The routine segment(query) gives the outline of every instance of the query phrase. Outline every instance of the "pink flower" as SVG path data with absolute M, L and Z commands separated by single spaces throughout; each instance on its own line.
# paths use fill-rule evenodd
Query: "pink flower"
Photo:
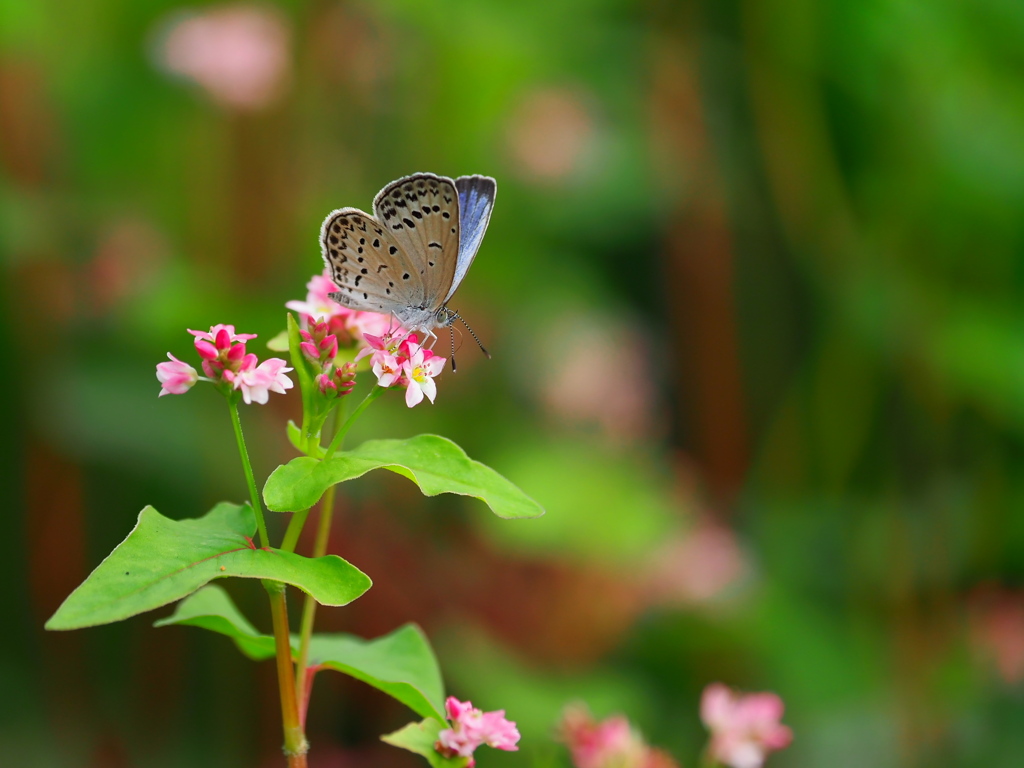
M 384 353 L 376 354 L 375 352 L 373 360 L 372 370 L 377 377 L 379 386 L 387 388 L 397 383 L 401 383 L 402 371 L 402 362 L 394 355 Z
M 406 403 L 409 408 L 413 407 L 422 401 L 425 395 L 433 403 L 436 396 L 436 385 L 432 378 L 439 375 L 447 359 L 434 354 L 431 350 L 422 348 L 415 344 L 409 344 L 410 355 L 403 363 L 402 367 L 408 382 L 406 394 Z
M 575 768 L 675 768 L 676 763 L 668 754 L 648 746 L 640 735 L 634 731 L 625 717 L 618 715 L 599 722 L 594 720 L 586 708 L 580 705 L 572 705 L 564 713 L 560 728 L 560 737 L 569 747 Z
M 218 324 L 211 327 L 210 331 L 197 331 L 189 329 L 188 332 L 199 339 L 202 339 L 217 345 L 218 349 L 224 348 L 236 342 L 243 342 L 257 338 L 257 334 L 236 334 L 234 325 Z
M 234 377 L 234 389 L 241 389 L 244 402 L 248 404 L 255 402 L 259 404 L 266 404 L 270 391 L 283 394 L 286 390 L 291 388 L 293 384 L 285 374 L 293 369 L 285 367 L 285 361 L 277 358 L 268 359 L 258 366 L 254 366 L 256 356 L 252 355 L 249 364 Z
M 354 360 L 358 361 L 371 354 L 371 363 L 375 362 L 384 355 L 399 355 L 408 356 L 407 351 L 403 350 L 402 345 L 410 335 L 415 343 L 417 337 L 413 334 L 405 335 L 404 329 L 400 329 L 401 333 L 387 330 L 378 335 L 367 333 L 362 334 L 366 345 L 356 356 Z
M 435 750 L 446 757 L 462 756 L 470 759 L 468 764 L 470 768 L 476 763 L 472 756 L 476 748 L 483 744 L 507 751 L 517 751 L 520 735 L 515 723 L 506 719 L 502 710 L 485 713 L 473 707 L 471 702 L 461 702 L 454 697 L 449 697 L 446 702 L 446 708 L 453 727 L 441 731 L 435 746 Z
M 225 394 L 233 390 L 241 390 L 244 402 L 266 403 L 270 391 L 283 393 L 294 385 L 285 374 L 290 370 L 283 359 L 271 358 L 260 364 L 255 354 L 247 353 L 245 343 L 249 340 L 256 338 L 255 334 L 235 334 L 234 326 L 219 324 L 206 331 L 188 330 L 195 338 L 195 347 L 202 360 L 202 367 L 208 378 L 203 380 L 218 384 Z M 157 366 L 157 378 L 164 386 L 160 395 L 169 393 L 180 394 L 192 386 L 199 377 L 193 368 L 169 355 L 172 363 L 162 363 Z
M 195 384 L 199 377 L 197 371 L 191 366 L 175 358 L 172 354 L 168 353 L 168 357 L 173 362 L 164 362 L 157 365 L 157 377 L 162 386 L 159 396 L 163 396 L 167 394 L 182 394 L 186 392 Z
M 701 718 L 711 732 L 709 754 L 716 760 L 732 768 L 761 768 L 769 752 L 781 749 L 789 745 L 792 739 L 792 731 L 780 723 L 784 708 L 781 698 L 772 693 L 737 694 L 721 683 L 714 683 L 705 688 L 701 703 Z

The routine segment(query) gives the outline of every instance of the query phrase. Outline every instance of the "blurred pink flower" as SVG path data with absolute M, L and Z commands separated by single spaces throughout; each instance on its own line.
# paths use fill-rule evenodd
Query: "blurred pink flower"
M 157 377 L 162 386 L 159 396 L 170 394 L 182 394 L 188 391 L 198 380 L 198 372 L 191 366 L 175 358 L 172 354 L 168 353 L 168 357 L 173 362 L 164 362 L 157 365 Z
M 780 697 L 772 693 L 737 694 L 721 683 L 715 683 L 705 687 L 701 702 L 701 718 L 712 734 L 708 750 L 712 758 L 732 768 L 761 768 L 769 752 L 781 749 L 789 745 L 792 739 L 792 731 L 780 722 L 785 707 Z
M 190 78 L 204 88 L 214 100 L 226 106 L 244 110 L 258 110 L 269 106 L 283 91 L 290 73 L 289 29 L 283 17 L 271 7 L 256 5 L 239 4 L 221 6 L 182 16 L 172 21 L 163 38 L 160 54 L 161 62 L 168 71 Z
M 1000 677 L 1007 683 L 1013 685 L 1024 681 L 1024 593 L 1011 591 L 994 585 L 984 585 L 973 592 L 969 599 L 971 639 L 975 650 L 993 663 Z
M 667 541 L 651 558 L 651 566 L 645 577 L 651 600 L 661 603 L 689 605 L 713 603 L 751 573 L 752 566 L 731 529 L 709 521 L 702 521 L 681 535 Z
M 435 750 L 446 757 L 460 756 L 469 758 L 469 768 L 476 764 L 473 755 L 476 748 L 483 744 L 507 751 L 517 751 L 520 735 L 515 723 L 505 718 L 504 709 L 485 713 L 473 707 L 471 702 L 461 702 L 454 697 L 447 697 L 446 708 L 452 727 L 441 731 L 435 746 Z
M 656 405 L 655 377 L 648 348 L 649 335 L 613 314 L 566 312 L 551 323 L 557 332 L 540 336 L 542 361 L 536 366 L 531 366 L 531 385 L 540 387 L 540 399 L 549 413 L 561 421 L 589 426 L 594 425 L 615 442 L 643 440 L 660 427 L 654 413 Z M 600 366 L 606 375 L 594 376 L 595 365 Z
M 511 117 L 508 141 L 510 152 L 514 159 L 513 168 L 531 180 L 546 182 L 560 182 L 576 173 L 594 153 L 594 120 L 587 105 L 575 90 L 563 88 L 547 88 L 537 90 L 527 95 Z
M 613 716 L 602 721 L 595 721 L 583 705 L 571 705 L 565 709 L 559 730 L 560 737 L 569 748 L 575 768 L 674 768 L 677 763 L 666 753 L 648 746 L 643 739 L 630 725 L 629 721 L 621 715 Z

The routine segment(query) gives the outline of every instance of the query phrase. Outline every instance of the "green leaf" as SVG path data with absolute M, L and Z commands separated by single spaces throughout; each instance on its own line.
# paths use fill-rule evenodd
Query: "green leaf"
M 418 723 L 410 723 L 397 731 L 381 736 L 382 741 L 418 754 L 424 756 L 433 768 L 462 768 L 469 764 L 470 758 L 462 757 L 446 758 L 436 751 L 434 747 L 441 730 L 446 727 L 443 723 L 432 718 L 428 718 Z
M 309 664 L 341 672 L 366 682 L 405 704 L 419 715 L 444 719 L 444 688 L 437 660 L 426 637 L 417 625 L 407 624 L 389 634 L 369 641 L 346 634 L 315 635 L 310 639 Z
M 370 579 L 351 564 L 334 555 L 311 559 L 280 550 L 255 548 L 251 540 L 257 526 L 252 508 L 223 502 L 200 518 L 175 521 L 165 517 L 150 506 L 143 509 L 135 527 L 126 538 L 63 603 L 46 625 L 47 630 L 66 630 L 115 622 L 178 600 L 214 579 L 228 577 L 257 578 L 287 583 L 306 591 L 322 604 L 335 606 L 347 604 L 361 595 L 372 585 Z
M 369 641 L 346 634 L 312 635 L 308 661 L 309 666 L 335 670 L 361 680 L 400 701 L 422 716 L 444 719 L 444 690 L 439 666 L 428 641 L 419 626 L 408 624 L 387 635 Z M 166 626 L 176 624 L 196 626 L 230 637 L 244 654 L 255 660 L 270 658 L 275 654 L 274 638 L 269 635 L 261 635 L 238 610 L 222 588 L 211 584 L 183 600 L 172 615 L 156 622 L 153 626 Z M 298 654 L 298 635 L 292 635 L 293 656 Z
M 266 345 L 269 350 L 276 352 L 289 352 L 289 334 L 288 330 L 283 330 L 267 341 Z
M 226 591 L 218 585 L 208 585 L 179 602 L 173 614 L 156 621 L 153 626 L 187 625 L 200 627 L 230 637 L 244 654 L 255 661 L 273 657 L 276 652 L 274 636 L 261 634 L 236 607 Z
M 483 464 L 469 459 L 463 450 L 450 440 L 436 435 L 422 435 L 404 440 L 375 440 L 366 442 L 354 450 L 338 453 L 330 459 L 320 460 L 302 456 L 276 469 L 268 479 L 263 493 L 268 508 L 275 511 L 288 511 L 304 509 L 313 506 L 329 486 L 361 476 L 374 469 L 384 468 L 402 475 L 417 483 L 425 495 L 431 496 L 446 492 L 475 497 L 485 502 L 497 516 L 505 518 L 533 518 L 544 514 L 544 509 L 504 477 Z

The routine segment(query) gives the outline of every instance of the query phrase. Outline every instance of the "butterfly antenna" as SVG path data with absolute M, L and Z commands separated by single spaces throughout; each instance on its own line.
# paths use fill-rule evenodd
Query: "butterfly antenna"
M 452 371 L 454 375 L 457 369 L 456 365 L 455 352 L 454 329 L 449 323 L 451 350 Z
M 461 321 L 465 326 L 485 356 L 489 359 L 491 359 L 491 355 L 484 346 L 473 330 L 464 319 L 456 312 L 453 317 Z

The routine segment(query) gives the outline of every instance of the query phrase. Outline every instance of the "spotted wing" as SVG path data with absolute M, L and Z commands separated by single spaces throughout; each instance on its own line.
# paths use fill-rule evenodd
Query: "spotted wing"
M 473 175 L 460 177 L 455 182 L 459 198 L 460 238 L 459 247 L 454 274 L 450 288 L 442 303 L 447 303 L 465 277 L 478 251 L 487 228 L 496 195 L 496 180 L 490 177 Z
M 442 305 L 451 288 L 455 273 L 459 247 L 459 198 L 454 182 L 449 178 L 427 173 L 418 173 L 394 181 L 380 191 L 374 201 L 374 212 L 376 217 L 404 249 L 422 277 L 424 292 L 422 306 L 426 309 L 436 310 Z
M 331 213 L 324 221 L 321 231 L 321 241 L 324 261 L 340 291 L 330 297 L 350 309 L 394 314 L 403 308 L 417 305 L 424 293 L 422 277 L 403 248 L 380 222 L 364 212 L 354 208 L 342 208 Z

